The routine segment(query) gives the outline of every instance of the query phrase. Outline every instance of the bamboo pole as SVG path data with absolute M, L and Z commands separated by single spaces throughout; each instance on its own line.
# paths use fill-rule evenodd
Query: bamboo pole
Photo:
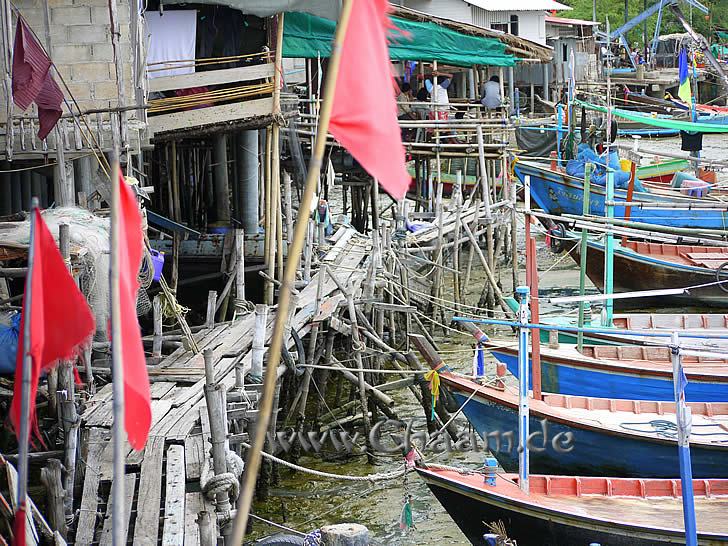
M 580 268 L 579 295 L 584 297 L 586 284 L 586 273 L 588 245 L 588 230 L 583 227 L 581 231 L 580 250 Z M 585 171 L 583 191 L 583 214 L 585 217 L 589 214 L 590 206 L 590 186 L 592 167 L 592 163 L 587 163 L 585 167 Z M 578 328 L 584 327 L 585 313 L 585 302 L 580 301 L 578 312 Z M 577 332 L 577 347 L 580 353 L 583 348 L 583 331 Z
M 332 110 L 336 84 L 341 58 L 341 49 L 350 18 L 353 0 L 344 0 L 331 54 L 324 98 L 321 108 L 321 116 L 303 196 L 300 205 L 292 242 L 289 252 L 279 297 L 278 308 L 265 374 L 262 400 L 259 411 L 253 442 L 246 458 L 245 473 L 234 524 L 232 539 L 234 544 L 242 544 L 250 510 L 261 458 L 261 454 L 273 407 L 273 401 L 277 379 L 276 372 L 281 356 L 284 328 L 299 257 L 302 251 L 308 222 L 308 211 L 315 192 L 324 154 L 327 134 Z

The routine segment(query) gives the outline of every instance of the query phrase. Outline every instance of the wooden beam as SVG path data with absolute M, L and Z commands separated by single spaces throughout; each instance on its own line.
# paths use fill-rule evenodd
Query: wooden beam
M 220 123 L 228 123 L 233 121 L 272 114 L 273 101 L 271 96 L 263 98 L 228 104 L 148 117 L 149 126 L 155 134 L 212 125 Z
M 150 437 L 144 452 L 144 458 L 141 465 L 139 492 L 137 498 L 137 515 L 135 525 L 133 544 L 141 546 L 156 546 L 157 542 L 160 516 L 161 484 L 162 468 L 165 441 L 163 437 Z
M 177 546 L 184 543 L 185 521 L 185 468 L 184 445 L 171 445 L 167 452 L 165 511 L 165 519 L 163 529 L 162 546 Z
M 175 76 L 151 78 L 148 84 L 150 92 L 156 92 L 222 84 L 270 78 L 274 76 L 274 63 L 268 63 L 259 65 L 193 73 Z
M 123 513 L 124 519 L 122 532 L 124 536 L 124 542 L 125 544 L 128 531 L 130 517 L 133 501 L 137 478 L 137 474 L 128 474 L 124 476 L 124 509 Z M 107 512 L 98 546 L 112 546 L 112 522 L 113 492 L 117 482 L 112 483 L 107 509 Z

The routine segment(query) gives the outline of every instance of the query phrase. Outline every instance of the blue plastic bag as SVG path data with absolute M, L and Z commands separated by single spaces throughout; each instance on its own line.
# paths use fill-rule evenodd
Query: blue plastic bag
M 18 346 L 21 313 L 15 313 L 11 320 L 11 325 L 0 325 L 0 374 L 10 374 L 15 372 L 16 366 L 16 358 Z

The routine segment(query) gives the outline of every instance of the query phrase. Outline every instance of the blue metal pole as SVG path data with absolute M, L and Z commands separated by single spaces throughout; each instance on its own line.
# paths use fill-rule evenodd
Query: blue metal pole
M 528 346 L 529 328 L 522 326 L 519 330 L 519 349 L 518 354 L 519 376 L 519 443 L 518 447 L 519 455 L 519 485 L 521 490 L 529 494 L 529 457 L 528 453 L 529 419 L 528 389 L 529 381 L 529 351 Z M 529 324 L 529 286 L 519 286 L 516 290 L 520 303 L 518 317 L 521 325 Z
M 613 294 L 614 237 L 612 233 L 606 233 L 605 244 L 604 290 L 605 294 Z M 614 184 L 614 172 L 609 166 L 609 155 L 612 148 L 607 148 L 607 155 L 606 196 L 607 202 L 613 202 L 615 189 Z M 605 318 L 604 325 L 608 326 L 612 326 L 613 308 L 613 299 L 607 299 L 604 304 Z M 614 207 L 611 205 L 605 205 L 606 217 L 610 220 L 614 218 Z
M 557 140 L 556 144 L 557 146 L 557 157 L 558 165 L 561 166 L 561 137 L 563 129 L 563 104 L 557 104 Z
M 686 404 L 684 389 L 687 383 L 682 366 L 682 359 L 679 346 L 679 336 L 677 332 L 673 332 L 672 336 L 671 357 L 673 368 L 674 394 L 676 405 L 676 413 L 678 433 L 679 464 L 681 481 L 684 524 L 685 530 L 686 546 L 697 546 L 697 530 L 692 479 L 691 457 L 689 444 L 691 424 L 691 410 Z

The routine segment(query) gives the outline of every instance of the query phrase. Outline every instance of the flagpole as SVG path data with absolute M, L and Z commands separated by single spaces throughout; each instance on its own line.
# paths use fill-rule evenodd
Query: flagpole
M 31 326 L 30 314 L 32 307 L 32 283 L 35 252 L 36 211 L 39 204 L 38 199 L 34 196 L 31 203 L 30 228 L 28 259 L 28 270 L 25 283 L 23 317 L 23 350 L 22 388 L 18 461 L 17 510 L 25 511 L 27 498 L 28 462 L 30 423 L 30 402 L 32 358 L 30 354 L 31 342 L 30 336 Z M 25 521 L 22 528 L 25 529 Z
M 284 275 L 279 293 L 278 307 L 264 377 L 263 397 L 259 409 L 254 438 L 246 459 L 245 469 L 238 507 L 235 518 L 231 543 L 237 545 L 242 544 L 246 528 L 261 459 L 261 454 L 273 407 L 273 402 L 277 377 L 277 368 L 280 362 L 284 328 L 289 313 L 290 295 L 294 284 L 298 261 L 302 252 L 308 224 L 310 207 L 318 182 L 325 150 L 344 38 L 347 30 L 354 0 L 342 0 L 342 9 L 337 26 L 330 57 L 314 150 L 310 162 L 303 196 L 300 204 L 292 241 L 289 248 Z
M 117 546 L 125 545 L 124 504 L 125 464 L 126 447 L 124 431 L 124 395 L 121 332 L 119 271 L 119 210 L 120 190 L 119 181 L 120 171 L 118 155 L 114 154 L 111 177 L 110 252 L 111 339 L 112 357 L 113 441 L 112 534 L 112 545 Z

